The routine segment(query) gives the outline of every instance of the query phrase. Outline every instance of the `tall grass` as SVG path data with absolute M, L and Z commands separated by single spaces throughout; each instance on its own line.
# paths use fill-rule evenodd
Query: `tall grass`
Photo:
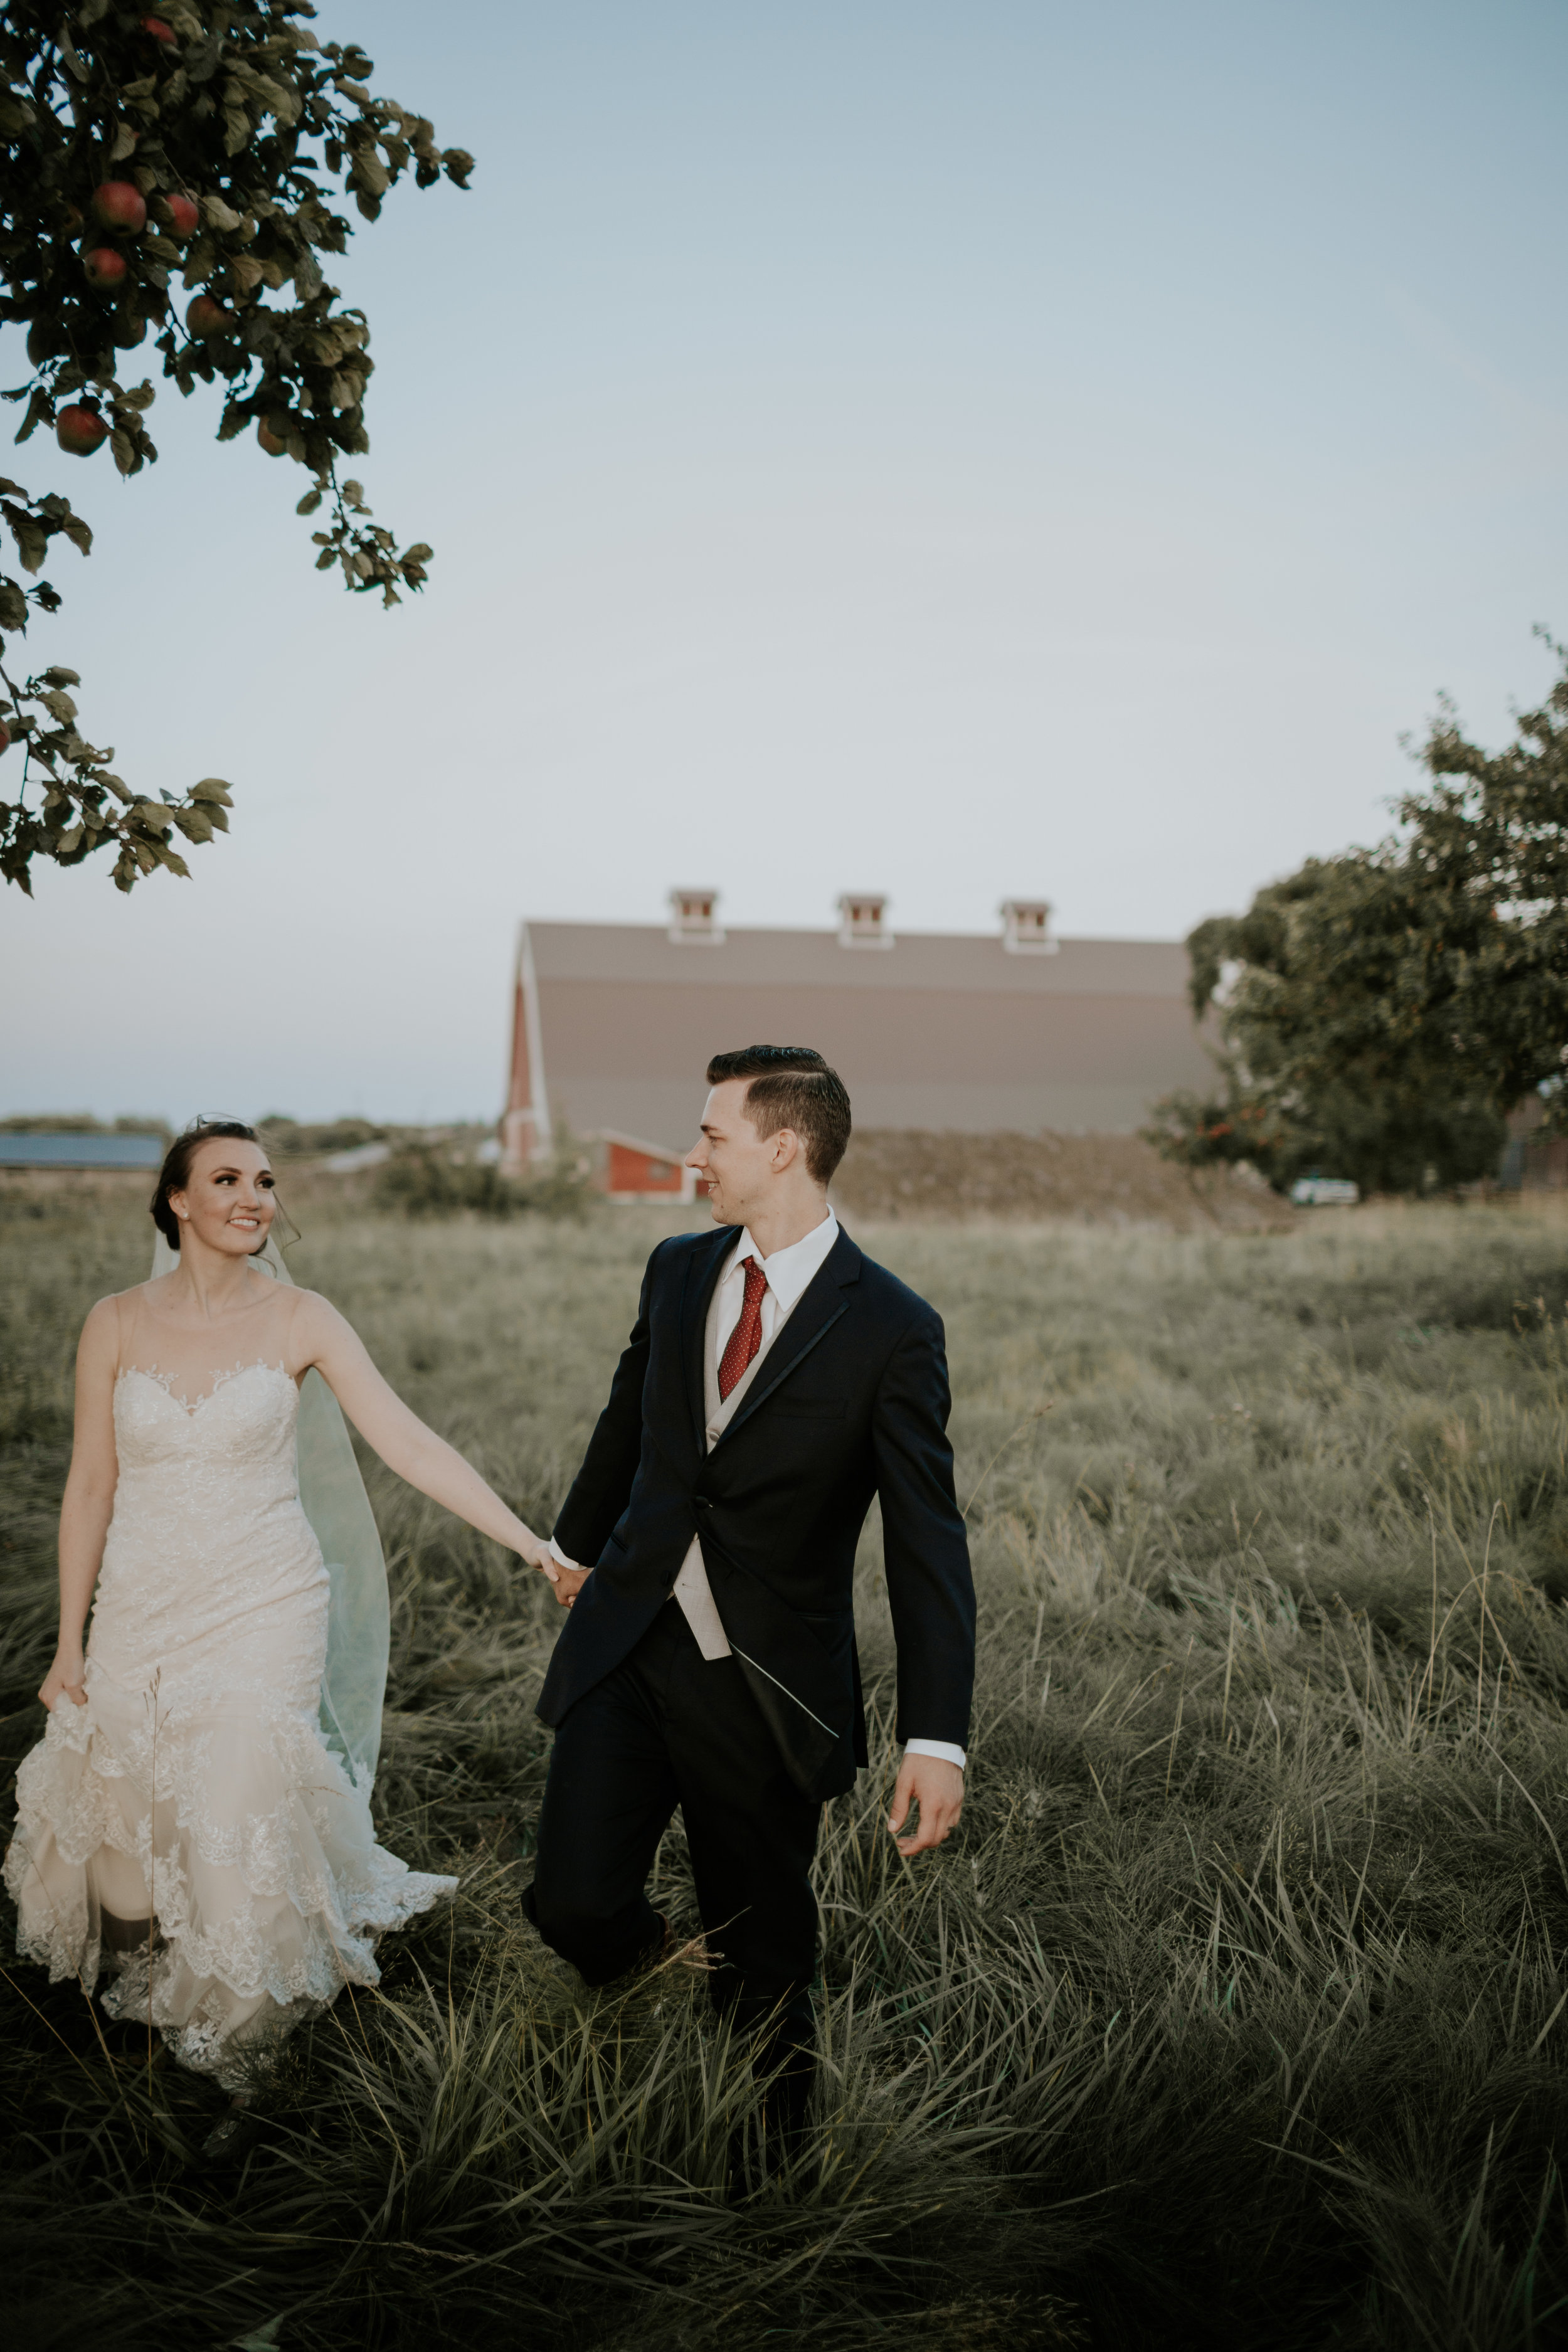
M 825 1816 L 820 2112 L 794 2178 L 740 2199 L 726 2189 L 726 2148 L 757 2095 L 708 2011 L 679 1822 L 660 1849 L 658 1898 L 690 1940 L 650 1979 L 590 1997 L 525 1927 L 517 1907 L 548 1750 L 531 1709 L 556 1615 L 542 1587 L 372 1466 L 395 1588 L 395 1652 L 379 1808 L 397 1852 L 462 1871 L 458 1906 L 384 1947 L 385 1979 L 297 2037 L 262 2086 L 268 2127 L 237 2175 L 211 2176 L 196 2158 L 214 2095 L 65 1987 L 7 1963 L 0 2049 L 12 2332 L 43 2347 L 100 2332 L 125 2345 L 688 2347 L 1051 2346 L 1542 2347 L 1568 2337 L 1566 1781 L 1568 1667 L 1568 1226 L 1542 1210 L 1326 1213 L 1300 1234 L 1251 1238 L 910 1226 L 858 1236 L 939 1303 L 949 1327 L 960 1471 L 982 1596 L 982 1659 L 968 1813 L 941 1856 L 902 1864 L 881 1826 L 895 1758 L 887 1715 L 891 1650 L 873 1528 L 859 1569 L 873 1720 L 872 1769 Z M 586 1226 L 419 1226 L 305 1202 L 294 1269 L 342 1304 L 409 1401 L 468 1450 L 536 1524 L 563 1491 L 629 1318 L 655 1213 L 605 1211 Z M 70 1337 L 89 1298 L 140 1274 L 144 1217 L 22 1202 L 5 1228 L 3 1731 L 13 1757 L 32 1738 L 52 1621 L 50 1522 L 66 1456 Z

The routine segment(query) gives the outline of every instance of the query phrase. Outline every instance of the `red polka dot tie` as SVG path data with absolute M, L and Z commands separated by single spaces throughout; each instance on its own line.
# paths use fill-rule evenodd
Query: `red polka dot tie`
M 744 1297 L 740 1318 L 725 1347 L 719 1369 L 719 1387 L 721 1400 L 726 1400 L 757 1353 L 761 1343 L 761 1315 L 763 1296 L 766 1288 L 766 1272 L 754 1257 L 749 1256 L 743 1261 L 745 1278 Z

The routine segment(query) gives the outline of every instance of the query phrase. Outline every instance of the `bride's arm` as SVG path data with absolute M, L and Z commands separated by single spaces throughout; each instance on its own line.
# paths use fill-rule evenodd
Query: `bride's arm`
M 58 1649 L 37 1697 L 50 1709 L 62 1694 L 85 1706 L 83 1634 L 112 1510 L 117 1480 L 112 1402 L 118 1348 L 117 1302 L 110 1298 L 100 1301 L 87 1317 L 77 1355 L 73 1450 L 61 1510 L 58 1542 L 60 1604 Z
M 290 1336 L 297 1374 L 310 1365 L 320 1370 L 353 1423 L 386 1465 L 409 1484 L 540 1569 L 553 1585 L 560 1574 L 547 1543 L 533 1534 L 507 1507 L 459 1453 L 420 1421 L 383 1378 L 351 1324 L 324 1299 L 308 1291 L 300 1297 Z

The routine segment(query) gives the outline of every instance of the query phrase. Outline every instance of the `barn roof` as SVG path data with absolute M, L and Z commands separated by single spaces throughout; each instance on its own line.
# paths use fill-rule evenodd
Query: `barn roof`
M 846 947 L 837 932 L 731 928 L 714 940 L 677 940 L 661 925 L 538 922 L 526 925 L 520 954 L 518 1033 L 512 1099 L 582 1133 L 611 1127 L 684 1149 L 696 1130 L 710 1055 L 756 1041 L 816 1046 L 843 1074 L 858 1125 L 971 1131 L 1131 1131 L 1143 1123 L 1152 1098 L 1179 1086 L 1202 1086 L 1214 1075 L 1186 1001 L 1186 953 L 1178 942 L 1064 938 L 1047 953 L 1010 951 L 1000 934 L 899 933 L 891 944 Z
M 887 949 L 844 948 L 837 932 L 756 929 L 727 929 L 717 941 L 672 941 L 668 926 L 531 922 L 529 926 L 536 973 L 542 982 L 606 982 L 710 989 L 804 987 L 860 992 L 936 990 L 1042 996 L 1090 994 L 1154 996 L 1185 1002 L 1188 958 L 1180 942 L 1109 940 L 1062 940 L 1049 955 L 1009 953 L 999 934 L 898 933 Z

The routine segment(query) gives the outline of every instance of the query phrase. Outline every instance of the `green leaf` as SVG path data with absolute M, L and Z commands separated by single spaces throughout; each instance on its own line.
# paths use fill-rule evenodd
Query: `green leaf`
M 26 442 L 39 425 L 52 422 L 52 405 L 48 397 L 40 387 L 35 386 L 31 393 L 25 418 L 15 437 L 18 444 Z
M 33 517 L 7 502 L 3 509 L 24 570 L 31 576 L 38 572 L 47 551 L 47 534 Z
M 297 504 L 296 514 L 302 516 L 308 516 L 317 511 L 322 501 L 322 492 L 318 489 L 313 489 L 306 494 Z

